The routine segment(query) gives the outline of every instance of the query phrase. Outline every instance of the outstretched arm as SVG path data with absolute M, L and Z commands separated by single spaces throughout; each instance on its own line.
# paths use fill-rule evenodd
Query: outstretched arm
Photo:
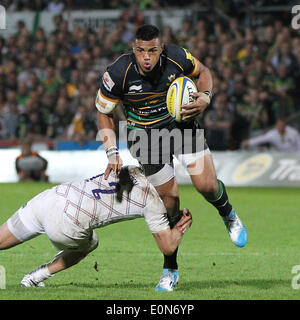
M 190 226 L 191 226 L 192 222 L 192 216 L 188 209 L 184 209 L 183 212 L 182 217 L 172 229 L 169 228 L 157 233 L 153 233 L 153 235 L 156 241 L 158 246 L 163 253 L 163 254 L 167 255 L 171 255 L 176 249 L 179 245 L 182 240 L 183 235 Z

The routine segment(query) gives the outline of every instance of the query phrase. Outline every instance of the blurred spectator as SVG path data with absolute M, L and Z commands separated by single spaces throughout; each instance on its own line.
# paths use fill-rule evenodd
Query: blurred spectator
M 57 14 L 61 13 L 64 9 L 65 6 L 64 1 L 58 0 L 54 0 L 50 1 L 48 5 L 46 10 L 50 12 L 50 13 Z
M 292 77 L 288 75 L 288 71 L 287 66 L 283 64 L 278 66 L 277 71 L 276 69 L 277 73 L 273 80 L 273 85 L 270 89 L 274 94 L 276 98 L 273 103 L 272 106 L 273 111 L 276 116 L 280 114 L 285 114 L 285 116 L 289 116 L 293 113 L 295 109 L 293 97 L 296 88 L 294 81 Z
M 29 98 L 29 94 L 26 82 L 25 81 L 23 82 L 18 82 L 17 98 L 17 102 L 19 106 L 25 106 L 26 102 Z
M 47 135 L 50 138 L 61 139 L 65 139 L 67 138 L 66 133 L 67 128 L 71 123 L 73 119 L 74 114 L 69 109 L 68 101 L 65 97 L 60 97 L 57 102 L 57 106 L 50 115 L 48 120 Z
M 80 106 L 67 130 L 67 135 L 68 139 L 74 140 L 81 144 L 87 139 L 88 140 L 94 140 L 96 137 L 97 131 L 96 118 L 94 118 L 88 113 L 86 108 L 84 106 Z
M 68 96 L 68 97 L 72 99 L 78 96 L 79 92 L 80 74 L 78 70 L 76 69 L 74 70 L 72 70 L 71 75 L 70 82 L 66 85 Z
M 48 177 L 46 171 L 48 164 L 47 160 L 42 157 L 36 152 L 32 151 L 32 144 L 33 142 L 31 138 L 23 138 L 21 145 L 21 154 L 16 158 L 15 165 L 18 176 L 20 181 L 48 181 Z
M 57 93 L 59 89 L 62 84 L 58 78 L 56 76 L 55 72 L 55 68 L 52 66 L 48 66 L 46 70 L 46 76 L 42 82 L 43 85 L 47 93 L 48 92 L 53 93 Z
M 228 101 L 226 93 L 220 93 L 215 99 L 213 106 L 214 108 L 206 113 L 204 120 L 206 131 L 206 139 L 208 144 L 212 150 L 225 150 L 229 148 L 231 128 L 233 120 L 233 114 L 229 111 L 228 106 Z
M 46 124 L 40 112 L 34 110 L 26 114 L 26 116 L 23 130 L 23 136 L 28 135 L 38 140 L 44 140 L 46 137 L 45 136 L 47 128 Z
M 285 118 L 279 118 L 276 123 L 276 127 L 270 130 L 264 134 L 247 140 L 243 141 L 242 146 L 246 148 L 249 147 L 253 147 L 264 144 L 269 144 L 273 147 L 278 151 L 287 152 L 300 152 L 300 137 L 299 133 L 296 129 L 292 127 L 287 125 L 287 122 Z
M 274 67 L 277 68 L 281 65 L 285 65 L 287 69 L 287 73 L 288 75 L 292 75 L 299 70 L 299 66 L 296 58 L 292 52 L 291 42 L 287 40 L 288 41 L 283 41 L 280 45 L 280 47 L 275 55 L 271 58 L 271 62 Z
M 4 113 L 2 121 L 2 134 L 3 138 L 10 140 L 16 140 L 18 134 L 17 129 L 18 131 L 19 118 L 19 114 L 18 107 L 16 103 L 9 104 L 8 111 Z
M 243 97 L 243 102 L 237 102 L 236 107 L 236 111 L 238 120 L 243 128 L 241 135 L 242 139 L 244 139 L 250 135 L 252 131 L 261 130 L 268 126 L 268 114 L 263 104 L 260 100 L 260 91 L 255 88 L 250 88 L 248 92 Z

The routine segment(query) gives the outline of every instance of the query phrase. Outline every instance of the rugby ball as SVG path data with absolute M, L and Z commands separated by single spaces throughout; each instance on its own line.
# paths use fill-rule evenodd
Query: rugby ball
M 168 90 L 167 95 L 167 107 L 170 114 L 174 119 L 175 121 L 180 122 L 182 121 L 182 115 L 180 114 L 181 110 L 181 106 L 193 103 L 195 99 L 191 94 L 198 91 L 196 86 L 194 82 L 188 77 L 184 76 L 185 77 L 180 77 L 174 80 L 171 84 Z

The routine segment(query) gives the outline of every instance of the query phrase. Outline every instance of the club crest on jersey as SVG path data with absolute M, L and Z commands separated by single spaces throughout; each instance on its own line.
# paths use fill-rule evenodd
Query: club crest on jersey
M 169 83 L 168 81 L 167 85 L 169 85 L 175 80 L 176 76 L 175 74 L 172 74 L 168 76 Z
M 105 88 L 109 91 L 111 91 L 115 84 L 113 80 L 111 78 L 108 72 L 106 71 L 103 75 L 103 84 Z

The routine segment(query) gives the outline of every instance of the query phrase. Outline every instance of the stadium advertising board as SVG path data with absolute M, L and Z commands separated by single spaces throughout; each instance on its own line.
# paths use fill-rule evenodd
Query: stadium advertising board
M 285 186 L 300 187 L 300 155 L 274 152 L 237 152 L 212 152 L 218 177 L 228 186 Z M 101 149 L 96 151 L 89 150 L 81 151 L 40 151 L 41 155 L 48 160 L 49 164 L 47 172 L 50 178 L 50 181 L 56 183 L 85 178 L 105 171 L 107 163 L 105 151 Z M 0 156 L 3 161 L 0 171 L 0 182 L 17 182 L 17 175 L 15 169 L 14 162 L 21 150 L 16 149 L 0 150 Z M 183 184 L 191 184 L 190 177 L 182 165 L 175 159 L 175 167 L 178 183 Z M 137 160 L 132 157 L 127 149 L 121 149 L 120 154 L 123 160 L 124 164 L 138 164 Z
M 276 152 L 264 152 L 260 153 L 254 152 L 213 152 L 213 156 L 218 176 L 226 185 L 231 186 L 287 186 L 300 187 L 300 154 L 288 154 Z M 190 183 L 190 179 L 184 168 L 177 164 L 176 169 L 177 181 L 182 184 L 186 184 Z

